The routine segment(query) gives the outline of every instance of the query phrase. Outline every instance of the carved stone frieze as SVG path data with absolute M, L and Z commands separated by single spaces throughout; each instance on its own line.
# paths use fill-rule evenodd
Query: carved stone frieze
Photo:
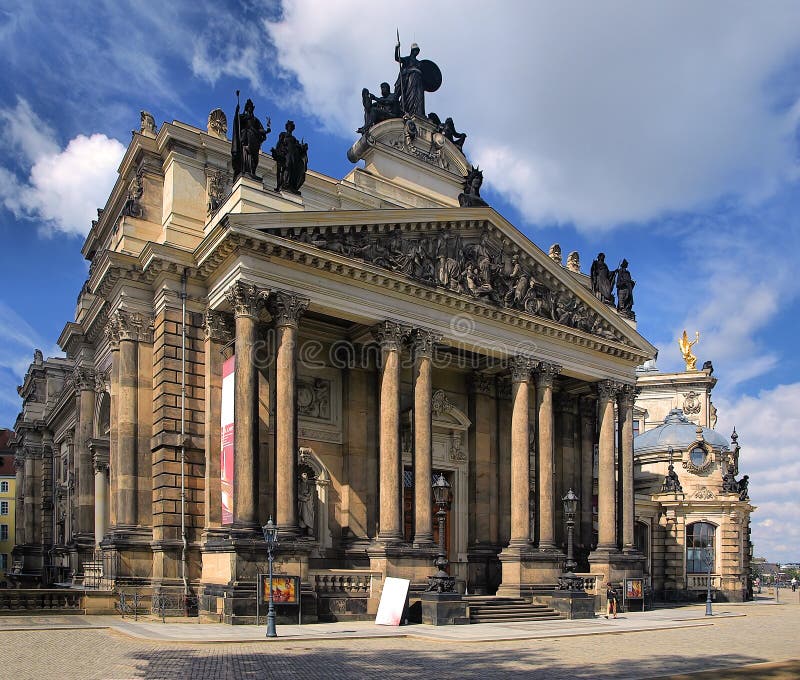
M 306 418 L 320 419 L 328 421 L 331 417 L 331 382 L 322 378 L 297 378 L 297 406 L 299 415 Z
M 324 231 L 317 226 L 307 229 L 288 229 L 283 233 L 286 237 L 405 275 L 417 281 L 499 306 L 529 313 L 609 340 L 622 341 L 623 337 L 564 285 L 557 283 L 541 264 L 529 258 L 525 252 L 507 243 L 499 243 L 485 231 L 479 238 L 470 233 L 462 235 L 459 229 L 443 229 L 428 233 L 409 233 L 396 226 L 389 231 L 370 232 L 352 227 L 340 227 Z
M 204 318 L 204 329 L 205 337 L 213 342 L 224 344 L 230 343 L 235 338 L 235 330 L 233 321 L 229 315 L 215 310 L 207 309 Z
M 235 316 L 242 316 L 257 317 L 261 306 L 266 302 L 268 295 L 267 291 L 263 290 L 252 284 L 241 281 L 237 281 L 226 290 L 225 295 L 226 299 L 232 308 Z
M 715 498 L 715 494 L 706 487 L 702 487 L 692 496 L 696 499 L 701 500 L 712 500 Z
M 555 378 L 562 372 L 562 366 L 548 362 L 539 362 L 535 372 L 536 385 L 538 389 L 547 388 L 552 388 Z
M 269 310 L 274 320 L 276 326 L 297 326 L 300 318 L 305 312 L 310 304 L 308 299 L 295 294 L 282 291 L 278 291 L 269 296 L 268 304 Z
M 695 415 L 700 413 L 701 409 L 701 404 L 698 398 L 700 395 L 696 392 L 692 390 L 685 394 L 683 408 L 684 413 L 688 415 Z
M 494 376 L 479 372 L 473 372 L 470 378 L 470 389 L 472 393 L 490 396 L 494 393 Z
M 444 415 L 452 411 L 454 407 L 447 396 L 447 394 L 442 390 L 436 390 L 432 396 L 431 409 L 433 416 L 439 416 Z
M 207 214 L 210 215 L 218 209 L 231 188 L 232 176 L 226 170 L 206 166 L 207 190 Z
M 450 437 L 450 444 L 448 452 L 449 461 L 461 463 L 467 461 L 467 454 L 463 445 L 463 433 L 459 431 L 452 431 Z

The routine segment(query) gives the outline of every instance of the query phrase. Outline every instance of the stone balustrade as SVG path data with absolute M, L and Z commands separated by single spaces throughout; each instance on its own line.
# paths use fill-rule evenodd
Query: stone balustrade
M 0 613 L 10 612 L 31 613 L 53 611 L 69 611 L 77 613 L 83 612 L 82 593 L 63 589 L 0 589 Z
M 315 592 L 322 596 L 329 594 L 341 594 L 371 596 L 373 573 L 367 570 L 310 570 L 310 576 Z
M 719 589 L 721 585 L 721 575 L 712 574 L 710 577 L 704 574 L 700 575 L 687 575 L 687 590 L 707 590 L 709 577 L 711 580 L 711 589 Z

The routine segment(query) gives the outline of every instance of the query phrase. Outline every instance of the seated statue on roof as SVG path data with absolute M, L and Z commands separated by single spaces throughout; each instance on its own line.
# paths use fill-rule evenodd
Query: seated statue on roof
M 364 134 L 374 125 L 385 120 L 402 117 L 398 93 L 391 93 L 390 86 L 386 81 L 380 84 L 381 96 L 377 97 L 369 92 L 368 88 L 362 88 L 362 101 L 364 108 L 364 125 L 356 132 Z

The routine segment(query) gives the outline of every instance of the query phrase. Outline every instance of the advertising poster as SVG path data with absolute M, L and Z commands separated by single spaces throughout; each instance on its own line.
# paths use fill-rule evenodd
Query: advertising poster
M 376 617 L 375 624 L 382 625 L 399 626 L 402 620 L 402 616 L 405 608 L 410 581 L 406 579 L 402 579 L 391 577 L 387 577 L 385 581 Z
M 221 454 L 220 469 L 221 491 L 221 521 L 223 525 L 233 523 L 233 506 L 234 490 L 233 486 L 234 472 L 234 415 L 235 355 L 224 361 L 222 376 L 221 423 Z
M 299 576 L 273 575 L 272 582 L 272 589 L 273 601 L 276 604 L 289 605 L 299 605 Z M 268 575 L 263 573 L 258 575 L 261 580 L 260 596 L 262 605 L 268 603 L 269 599 L 269 580 Z

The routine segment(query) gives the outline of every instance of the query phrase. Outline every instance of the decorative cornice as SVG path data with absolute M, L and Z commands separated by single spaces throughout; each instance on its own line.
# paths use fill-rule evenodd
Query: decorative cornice
M 402 344 L 409 334 L 409 329 L 398 322 L 387 320 L 372 327 L 371 332 L 383 349 L 390 350 L 399 350 Z
M 411 331 L 410 340 L 414 353 L 414 357 L 424 357 L 431 358 L 436 344 L 441 340 L 442 336 L 432 330 L 420 328 L 416 328 Z
M 277 327 L 289 326 L 294 327 L 298 325 L 300 317 L 304 314 L 309 305 L 309 299 L 289 292 L 281 291 L 277 291 L 269 296 L 268 305 L 269 310 Z
M 241 281 L 236 281 L 225 291 L 225 297 L 232 308 L 236 317 L 257 317 L 260 308 L 267 299 L 268 291 L 260 289 L 253 284 L 248 283 Z
M 562 366 L 554 363 L 544 362 L 539 362 L 535 372 L 536 385 L 538 389 L 552 388 L 556 377 L 562 372 Z
M 509 368 L 512 382 L 517 383 L 529 381 L 531 376 L 531 372 L 535 369 L 537 362 L 533 359 L 527 356 L 521 355 L 516 355 L 509 358 Z
M 616 398 L 620 388 L 620 384 L 612 380 L 600 380 L 597 384 L 598 395 L 601 400 L 612 400 Z
M 234 323 L 230 315 L 219 311 L 207 309 L 204 318 L 204 328 L 205 338 L 214 342 L 225 344 L 230 343 L 235 337 L 235 332 Z

